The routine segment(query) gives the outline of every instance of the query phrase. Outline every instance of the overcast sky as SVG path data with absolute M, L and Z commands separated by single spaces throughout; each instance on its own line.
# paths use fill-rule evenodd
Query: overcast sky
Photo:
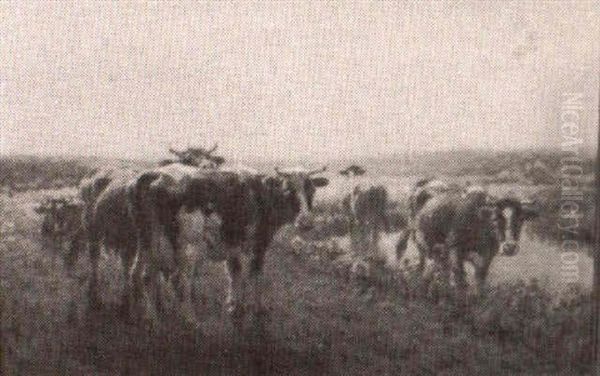
M 316 158 L 387 154 L 451 148 L 522 148 L 560 145 L 558 112 L 563 92 L 582 92 L 586 95 L 581 128 L 588 146 L 595 145 L 598 108 L 599 2 L 438 2 L 218 3 L 152 3 L 66 2 L 62 3 L 14 1 L 0 3 L 0 121 L 1 153 L 70 154 L 133 158 L 162 156 L 169 145 L 208 145 L 218 141 L 223 155 L 238 159 L 250 156 Z

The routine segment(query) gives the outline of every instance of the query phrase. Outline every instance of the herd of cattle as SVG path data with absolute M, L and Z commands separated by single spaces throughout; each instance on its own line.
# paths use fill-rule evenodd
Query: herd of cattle
M 178 159 L 163 161 L 153 168 L 143 170 L 121 169 L 93 170 L 81 180 L 78 200 L 48 200 L 38 207 L 37 212 L 44 215 L 43 232 L 69 239 L 72 252 L 87 248 L 91 265 L 89 281 L 89 305 L 95 309 L 101 305 L 98 277 L 99 258 L 102 249 L 115 251 L 121 257 L 124 282 L 122 305 L 124 313 L 155 322 L 162 307 L 160 288 L 163 279 L 171 283 L 179 300 L 178 310 L 186 324 L 196 327 L 198 322 L 192 303 L 192 284 L 203 261 L 223 261 L 228 277 L 227 309 L 235 320 L 241 319 L 246 307 L 262 310 L 262 273 L 265 254 L 274 236 L 283 225 L 292 224 L 300 231 L 310 230 L 314 224 L 313 202 L 317 189 L 328 184 L 328 179 L 316 176 L 326 170 L 284 169 L 275 168 L 273 174 L 260 174 L 249 167 L 226 168 L 222 157 L 213 155 L 217 145 L 211 149 L 191 148 L 184 151 L 170 150 Z M 408 225 L 401 230 L 397 247 L 397 257 L 402 258 L 410 238 L 420 253 L 420 269 L 423 273 L 426 258 L 433 260 L 454 277 L 456 288 L 459 293 L 466 288 L 464 262 L 474 264 L 478 288 L 482 287 L 493 257 L 499 252 L 505 255 L 516 255 L 522 223 L 536 214 L 529 205 L 513 198 L 495 199 L 480 187 L 455 187 L 434 179 L 426 179 L 416 183 L 410 192 Z M 363 189 L 358 186 L 343 201 L 353 229 L 365 229 L 375 242 L 380 230 L 389 231 L 386 210 L 388 199 L 386 188 L 380 186 Z M 364 170 L 356 165 L 339 173 L 349 177 L 364 174 Z

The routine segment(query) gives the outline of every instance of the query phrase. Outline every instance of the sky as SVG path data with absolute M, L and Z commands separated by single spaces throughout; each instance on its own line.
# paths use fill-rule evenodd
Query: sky
M 167 148 L 219 144 L 220 153 L 231 158 L 320 158 L 369 156 L 373 157 L 421 151 L 472 148 L 501 150 L 560 146 L 560 108 L 565 92 L 584 93 L 579 132 L 589 150 L 595 150 L 598 121 L 600 18 L 598 1 L 552 2 L 209 2 L 13 2 L 0 3 L 0 154 L 76 155 L 150 159 L 166 155 Z

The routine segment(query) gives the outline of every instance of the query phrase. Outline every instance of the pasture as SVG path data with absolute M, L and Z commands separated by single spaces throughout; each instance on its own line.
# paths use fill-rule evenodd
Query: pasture
M 265 266 L 268 314 L 249 323 L 241 335 L 234 331 L 224 312 L 225 278 L 220 264 L 206 264 L 195 284 L 195 307 L 202 322 L 202 333 L 190 333 L 176 319 L 166 320 L 162 328 L 149 328 L 124 320 L 115 311 L 122 284 L 117 255 L 104 253 L 101 260 L 102 299 L 107 306 L 99 312 L 87 311 L 88 256 L 82 253 L 73 268 L 65 266 L 63 250 L 57 249 L 40 235 L 41 218 L 32 210 L 42 198 L 55 192 L 47 190 L 26 190 L 1 198 L 2 238 L 0 242 L 1 324 L 2 371 L 6 374 L 136 375 L 159 374 L 198 374 L 264 375 L 319 374 L 343 375 L 364 374 L 400 375 L 461 374 L 584 374 L 590 372 L 590 304 L 587 292 L 591 283 L 591 261 L 584 249 L 578 259 L 579 281 L 574 284 L 563 281 L 558 243 L 540 233 L 539 226 L 524 229 L 522 250 L 516 257 L 496 257 L 490 275 L 490 291 L 483 297 L 471 300 L 467 311 L 458 314 L 445 299 L 419 295 L 412 284 L 411 264 L 416 252 L 410 245 L 404 260 L 394 260 L 395 232 L 402 226 L 408 187 L 417 177 L 370 174 L 353 181 L 331 175 L 331 184 L 317 193 L 316 207 L 323 224 L 300 241 L 292 228 L 281 229 L 268 253 Z M 338 203 L 355 183 L 386 186 L 392 202 L 389 215 L 397 219 L 392 232 L 383 234 L 379 244 L 381 263 L 366 263 L 367 273 L 352 272 L 361 255 L 352 255 Z M 548 187 L 503 182 L 489 184 L 490 191 L 500 194 L 515 191 L 533 197 Z M 447 178 L 459 184 L 476 176 Z M 552 223 L 551 213 L 543 212 L 543 220 Z

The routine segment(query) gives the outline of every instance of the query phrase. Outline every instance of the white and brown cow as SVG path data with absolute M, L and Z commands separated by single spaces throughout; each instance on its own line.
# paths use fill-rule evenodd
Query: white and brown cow
M 360 237 L 366 241 L 369 247 L 376 247 L 378 243 L 381 231 L 389 231 L 389 223 L 387 215 L 388 195 L 387 190 L 382 186 L 373 186 L 363 190 L 357 185 L 350 194 L 345 197 L 342 203 L 345 210 L 350 220 L 351 233 L 360 235 Z
M 536 211 L 514 198 L 495 199 L 482 189 L 470 189 L 462 192 L 451 190 L 443 191 L 429 197 L 418 205 L 411 220 L 411 227 L 399 241 L 399 255 L 405 250 L 408 237 L 411 233 L 420 255 L 420 270 L 423 270 L 425 258 L 432 259 L 441 264 L 443 269 L 452 271 L 458 288 L 463 291 L 466 287 L 464 262 L 473 263 L 478 290 L 482 291 L 493 258 L 499 253 L 505 256 L 515 255 L 519 249 L 518 244 L 523 223 L 536 215 Z
M 157 288 L 160 275 L 171 276 L 179 296 L 181 312 L 185 321 L 192 326 L 197 326 L 198 322 L 192 307 L 191 296 L 192 280 L 196 269 L 205 260 L 224 262 L 229 279 L 227 306 L 233 318 L 241 319 L 248 289 L 247 285 L 253 289 L 254 298 L 252 302 L 258 310 L 261 306 L 261 279 L 265 253 L 278 229 L 289 222 L 301 228 L 309 228 L 312 222 L 312 205 L 316 188 L 329 184 L 327 179 L 312 177 L 325 169 L 313 171 L 289 170 L 285 171 L 276 169 L 277 174 L 270 176 L 214 170 L 201 170 L 178 164 L 173 164 L 146 172 L 139 177 L 131 198 L 139 241 L 140 261 L 137 266 L 148 279 L 148 293 L 143 296 L 150 318 L 154 318 L 160 297 Z M 242 261 L 243 257 L 249 259 L 246 268 Z
M 134 169 L 118 168 L 94 169 L 84 177 L 80 184 L 80 196 L 83 203 L 82 208 L 82 238 L 87 241 L 91 266 L 91 272 L 89 288 L 89 302 L 91 307 L 96 308 L 100 306 L 98 283 L 98 270 L 100 253 L 102 248 L 114 251 L 120 255 L 122 263 L 122 268 L 125 284 L 123 294 L 122 309 L 128 312 L 135 304 L 143 289 L 143 269 L 135 267 L 138 256 L 139 230 L 131 209 L 135 203 L 131 201 L 132 192 L 137 185 L 142 172 Z M 211 149 L 197 148 L 189 148 L 183 151 L 169 150 L 179 158 L 161 162 L 158 166 L 171 166 L 163 168 L 174 170 L 185 169 L 193 172 L 202 169 L 215 169 L 225 162 L 224 158 L 213 155 L 217 147 L 216 143 Z

